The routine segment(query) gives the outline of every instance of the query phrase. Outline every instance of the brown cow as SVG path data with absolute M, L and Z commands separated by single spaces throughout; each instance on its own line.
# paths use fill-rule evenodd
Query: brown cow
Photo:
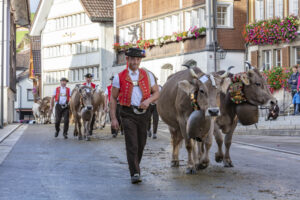
M 197 130 L 200 134 L 196 136 L 198 141 L 203 141 L 208 152 L 209 149 L 212 143 L 213 122 L 213 118 L 219 114 L 218 102 L 216 98 L 219 94 L 222 87 L 225 93 L 230 82 L 217 74 L 211 75 L 204 74 L 199 68 L 195 67 L 193 69 L 180 71 L 170 76 L 160 92 L 160 97 L 157 103 L 157 109 L 162 119 L 168 126 L 171 134 L 173 150 L 172 156 L 171 167 L 179 167 L 179 151 L 183 138 L 185 143 L 188 154 L 188 165 L 186 173 L 194 174 L 196 170 L 195 160 L 197 159 L 197 168 L 205 168 L 209 162 L 208 154 L 196 155 L 195 143 L 196 142 L 189 137 L 191 131 Z M 190 95 L 198 93 L 196 98 L 194 99 L 198 105 L 200 110 L 198 112 L 194 110 L 193 106 L 191 104 L 191 99 Z M 205 124 L 195 123 L 196 119 L 201 115 L 205 116 Z
M 43 124 L 51 123 L 51 116 L 50 107 L 51 97 L 47 96 L 48 97 L 44 97 L 40 102 L 40 108 L 39 108 L 41 120 Z
M 99 89 L 99 86 L 97 86 L 96 90 L 93 95 L 93 107 L 94 115 L 96 116 L 95 120 L 96 119 L 97 128 L 99 128 L 103 129 L 105 126 L 105 118 L 106 114 L 105 109 L 105 95 L 103 91 Z
M 221 106 L 220 104 L 221 115 L 217 119 L 215 125 L 214 133 L 216 141 L 218 145 L 218 151 L 215 155 L 216 162 L 223 162 L 225 167 L 233 167 L 229 152 L 232 141 L 232 136 L 235 129 L 239 120 L 242 125 L 250 125 L 258 122 L 258 106 L 267 104 L 272 105 L 276 103 L 276 99 L 272 95 L 268 89 L 266 81 L 259 71 L 255 68 L 248 71 L 242 79 L 243 91 L 246 101 L 242 103 L 238 104 L 234 103 L 231 99 L 230 93 L 228 90 L 226 94 L 221 94 L 220 98 Z M 223 139 L 220 128 L 225 135 L 225 157 L 222 150 Z
M 74 136 L 78 136 L 78 140 L 82 140 L 81 125 L 82 127 L 81 120 L 82 119 L 84 127 L 84 137 L 87 141 L 90 140 L 89 132 L 93 114 L 93 97 L 95 90 L 90 87 L 86 86 L 84 86 L 76 85 L 76 86 L 72 92 L 71 98 L 70 101 L 70 107 L 74 120 L 75 123 Z

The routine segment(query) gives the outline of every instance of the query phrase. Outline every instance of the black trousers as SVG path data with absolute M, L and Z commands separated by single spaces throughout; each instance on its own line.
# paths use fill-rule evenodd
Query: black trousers
M 66 135 L 67 135 L 68 130 L 69 126 L 69 106 L 65 107 L 67 108 L 62 108 L 60 104 L 56 104 L 55 109 L 55 128 L 58 133 L 60 130 L 60 125 L 62 117 L 64 117 L 64 129 L 63 134 Z
M 121 119 L 120 115 L 121 105 L 119 104 L 117 104 L 116 113 L 116 117 L 118 121 L 121 131 L 122 132 L 123 132 L 123 128 Z M 111 127 L 111 134 L 117 134 L 118 132 L 118 130 L 116 130 Z M 111 117 L 109 114 L 110 118 L 110 122 L 111 121 Z
M 120 112 L 122 124 L 124 129 L 126 149 L 128 165 L 129 165 L 130 175 L 132 176 L 137 173 L 140 174 L 140 167 L 139 165 L 141 161 L 143 153 L 144 148 L 146 144 L 147 136 L 147 128 L 150 115 L 149 114 L 149 108 L 146 113 L 142 114 L 135 114 L 132 109 L 133 108 L 122 106 Z
M 150 115 L 148 127 L 149 132 L 151 128 L 151 118 L 153 118 L 153 133 L 155 133 L 156 135 L 157 131 L 159 119 L 159 116 L 157 110 L 156 104 L 150 104 L 149 109 Z

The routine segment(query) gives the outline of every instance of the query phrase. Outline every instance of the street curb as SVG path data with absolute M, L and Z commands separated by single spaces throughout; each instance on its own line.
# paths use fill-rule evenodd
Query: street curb
M 21 126 L 24 124 L 18 124 L 16 127 L 9 132 L 5 134 L 3 134 L 5 135 L 0 138 L 0 143 L 1 143 L 8 137 L 16 130 Z
M 234 131 L 234 134 L 241 135 L 255 135 L 272 136 L 300 136 L 300 129 L 255 129 L 241 130 L 239 129 Z

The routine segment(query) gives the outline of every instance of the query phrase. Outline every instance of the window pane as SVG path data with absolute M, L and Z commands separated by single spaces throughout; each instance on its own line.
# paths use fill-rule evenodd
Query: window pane
M 191 27 L 191 12 L 185 12 L 185 31 L 189 30 Z
M 296 51 L 296 64 L 300 64 L 300 48 L 297 48 Z
M 32 94 L 32 89 L 27 89 L 27 100 L 29 101 L 33 101 L 34 99 L 33 92 Z
M 227 17 L 227 6 L 218 6 L 217 9 L 217 25 L 221 25 L 224 26 L 228 25 L 227 20 L 228 22 Z
M 146 22 L 145 27 L 145 39 L 150 39 L 151 35 L 151 26 L 150 22 Z
M 158 37 L 160 37 L 164 36 L 164 23 L 163 19 L 159 19 L 158 22 Z
M 256 0 L 255 3 L 255 18 L 257 21 L 265 19 L 264 18 L 264 1 L 262 0 Z
M 273 18 L 273 0 L 266 0 L 266 16 L 268 19 Z

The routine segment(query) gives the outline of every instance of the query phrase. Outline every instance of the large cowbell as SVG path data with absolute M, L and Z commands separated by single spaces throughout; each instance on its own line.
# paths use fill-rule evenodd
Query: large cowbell
M 210 128 L 211 122 L 211 117 L 205 117 L 205 113 L 203 111 L 199 110 L 194 110 L 190 115 L 187 122 L 187 134 L 188 138 L 195 139 L 195 140 L 200 142 L 205 137 L 208 132 Z
M 236 106 L 236 111 L 239 122 L 243 125 L 252 125 L 258 122 L 259 115 L 258 106 L 252 105 L 247 103 L 243 103 Z

